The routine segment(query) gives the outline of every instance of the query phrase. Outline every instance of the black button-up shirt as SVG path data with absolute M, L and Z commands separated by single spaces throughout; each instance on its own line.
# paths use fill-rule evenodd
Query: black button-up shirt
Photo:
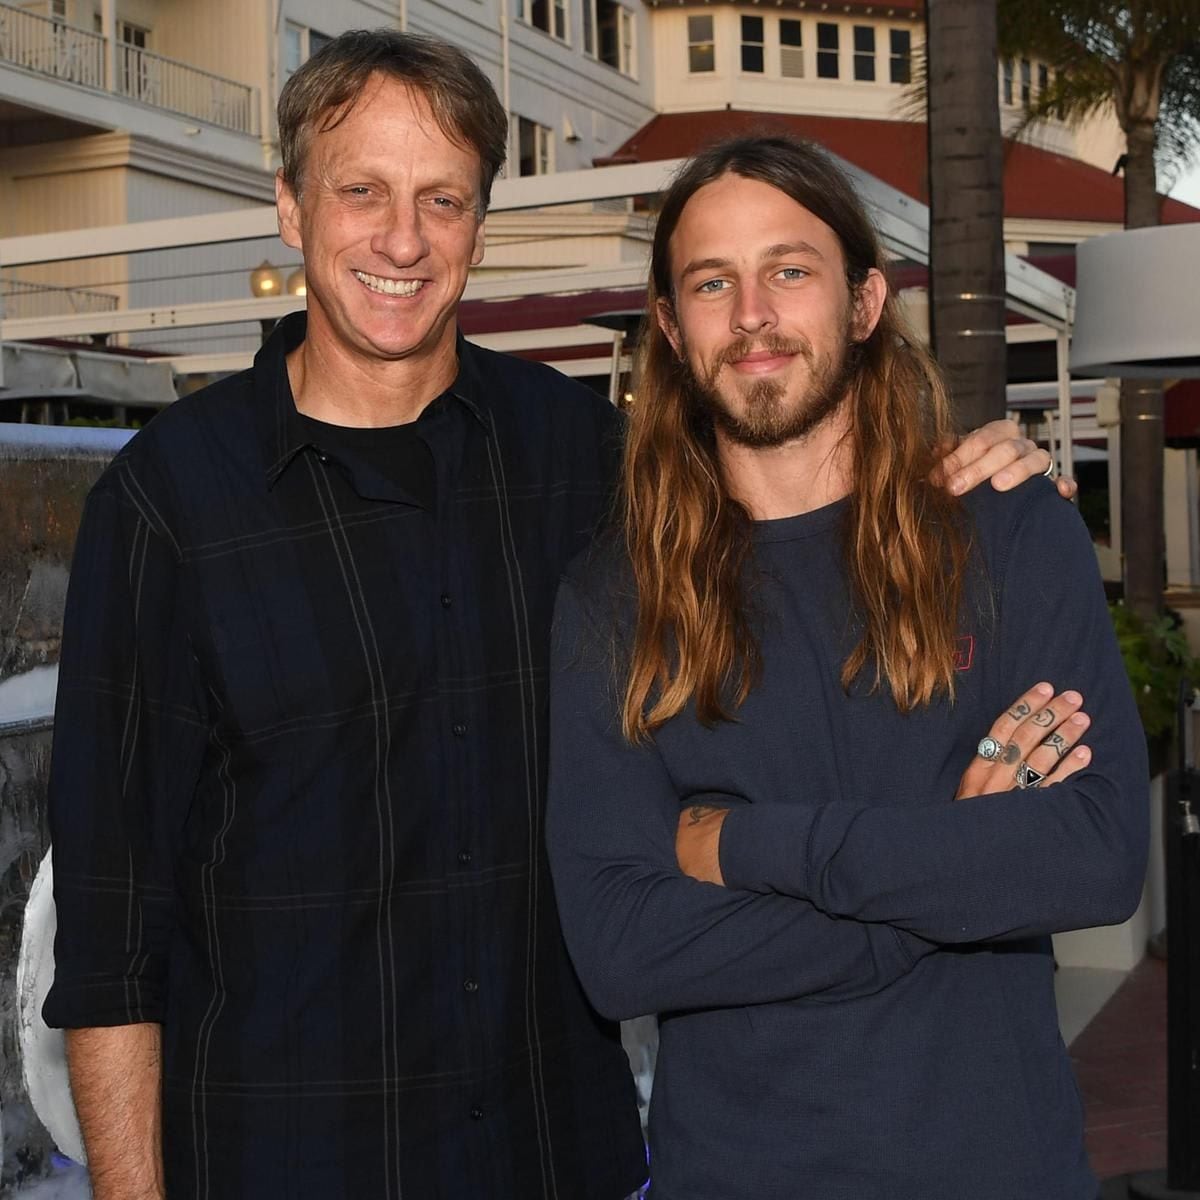
M 178 403 L 131 440 L 93 490 L 80 531 L 66 618 L 51 791 L 58 916 L 57 977 L 45 1007 L 49 1023 L 77 1027 L 157 1021 L 163 1025 L 164 1154 L 170 1198 L 302 1197 L 619 1200 L 646 1175 L 633 1091 L 616 1030 L 589 1010 L 563 949 L 543 848 L 548 628 L 562 566 L 583 544 L 606 504 L 619 432 L 612 408 L 550 370 L 459 343 L 459 378 L 414 424 L 435 464 L 434 504 L 421 505 L 396 473 L 341 445 L 318 445 L 293 404 L 283 355 L 303 338 L 303 317 L 285 322 L 247 371 Z

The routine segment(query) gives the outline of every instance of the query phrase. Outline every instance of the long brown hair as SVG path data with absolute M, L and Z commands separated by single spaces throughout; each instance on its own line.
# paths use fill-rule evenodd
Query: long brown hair
M 851 184 L 822 150 L 797 138 L 775 134 L 739 138 L 714 145 L 688 162 L 663 197 L 653 245 L 645 322 L 623 468 L 622 517 L 638 602 L 622 715 L 624 735 L 639 742 L 692 701 L 701 723 L 730 719 L 759 679 L 760 654 L 746 597 L 753 538 L 751 517 L 726 489 L 711 418 L 693 396 L 688 372 L 654 319 L 661 300 L 674 308 L 669 245 L 686 203 L 699 189 L 729 173 L 774 186 L 825 222 L 840 239 L 852 298 L 872 270 L 886 267 L 876 232 Z M 954 660 L 962 577 L 969 549 L 959 507 L 950 495 L 928 481 L 940 446 L 953 434 L 947 394 L 937 367 L 907 332 L 896 299 L 889 293 L 872 336 L 850 350 L 854 367 L 847 387 L 849 455 L 853 482 L 845 528 L 845 564 L 862 637 L 842 666 L 843 686 L 868 670 L 873 690 L 885 684 L 902 712 L 954 691 Z

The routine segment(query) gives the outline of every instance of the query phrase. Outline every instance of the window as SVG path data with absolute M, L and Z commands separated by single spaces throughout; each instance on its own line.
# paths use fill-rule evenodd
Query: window
M 1013 61 L 1010 57 L 1003 61 L 1002 68 L 1002 101 L 1004 105 L 1010 106 L 1014 103 L 1013 76 Z
M 525 21 L 560 40 L 567 40 L 567 0 L 523 0 L 522 16 Z
M 876 77 L 875 60 L 875 29 L 871 26 L 853 26 L 854 48 L 854 77 L 856 81 L 874 82 Z
M 524 117 L 517 117 L 518 168 L 519 177 L 550 174 L 553 169 L 553 133 L 550 129 Z
M 763 73 L 765 68 L 764 49 L 764 18 L 757 16 L 741 16 L 741 68 L 743 72 L 754 73 Z
M 48 16 L 58 21 L 66 21 L 68 15 L 67 8 L 67 0 L 50 0 L 48 7 Z
M 817 28 L 817 73 L 819 78 L 834 79 L 839 78 L 839 28 L 836 24 L 818 23 Z
M 1020 63 L 1020 72 L 1021 102 L 1023 106 L 1028 106 L 1031 101 L 1031 62 L 1027 59 L 1022 59 Z
M 706 73 L 715 71 L 715 49 L 713 29 L 714 21 L 711 15 L 687 17 L 689 73 Z
M 332 40 L 331 36 L 291 21 L 286 21 L 284 31 L 283 54 L 282 66 L 285 79 L 291 75 L 301 65 Z
M 890 33 L 890 82 L 897 84 L 908 84 L 911 80 L 911 33 L 907 30 L 892 29 Z
M 1038 88 L 1039 94 L 1045 93 L 1049 85 L 1049 71 L 1047 65 L 1043 63 L 1039 63 L 1037 68 Z
M 780 74 L 786 78 L 804 78 L 804 67 L 802 43 L 802 24 L 800 20 L 792 19 L 780 19 Z
M 636 70 L 634 35 L 634 12 L 616 0 L 583 0 L 584 48 L 586 52 L 624 74 L 632 76 Z

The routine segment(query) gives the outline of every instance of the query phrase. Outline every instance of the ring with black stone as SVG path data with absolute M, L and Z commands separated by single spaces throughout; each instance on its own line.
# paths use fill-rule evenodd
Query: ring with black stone
M 1026 761 L 1021 761 L 1018 766 L 1015 773 L 1015 779 L 1017 787 L 1024 790 L 1038 787 L 1045 778 L 1044 774 L 1033 769 Z

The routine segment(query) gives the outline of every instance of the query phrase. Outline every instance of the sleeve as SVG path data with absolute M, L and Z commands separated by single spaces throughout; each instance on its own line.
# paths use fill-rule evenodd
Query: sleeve
M 679 871 L 673 850 L 680 800 L 654 745 L 632 746 L 621 735 L 607 656 L 590 648 L 598 637 L 588 630 L 574 587 L 564 582 L 557 602 L 552 653 L 550 770 L 547 826 L 550 861 L 566 943 L 584 988 L 600 1013 L 615 1019 L 686 1008 L 743 1005 L 806 997 L 823 1002 L 876 992 L 909 970 L 933 946 L 888 927 L 832 918 L 793 898 L 728 889 L 690 879 Z
M 1049 488 L 1034 488 L 1007 533 L 1006 560 L 996 571 L 1001 581 L 995 653 L 1000 656 L 1003 697 L 1015 697 L 1039 678 L 1080 691 L 1092 722 L 1085 740 L 1094 753 L 1091 765 L 1058 785 L 914 807 L 849 804 L 748 806 L 731 811 L 722 828 L 720 862 L 728 885 L 809 899 L 820 911 L 866 921 L 882 921 L 945 944 L 1028 936 L 1122 922 L 1139 904 L 1147 857 L 1149 813 L 1148 770 L 1144 734 L 1116 643 L 1090 538 L 1076 511 Z
M 76 545 L 66 605 L 50 779 L 49 813 L 54 857 L 57 922 L 54 982 L 43 1008 L 48 1025 L 75 1028 L 163 1021 L 166 966 L 174 912 L 171 835 L 194 790 L 207 737 L 206 723 L 200 711 L 193 658 L 186 635 L 177 557 L 173 548 L 123 496 L 113 467 L 88 498 Z

